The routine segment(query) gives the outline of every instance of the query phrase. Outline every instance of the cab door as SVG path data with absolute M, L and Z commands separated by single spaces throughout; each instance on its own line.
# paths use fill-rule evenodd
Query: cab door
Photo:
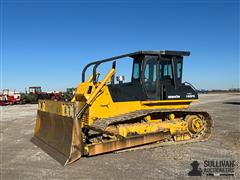
M 157 74 L 158 70 L 158 65 L 157 57 L 155 56 L 147 56 L 146 58 L 145 56 L 145 61 L 143 69 L 143 85 L 148 98 L 148 99 L 152 99 L 156 100 L 159 99 L 157 87 L 158 85 L 158 78 Z
M 160 71 L 159 75 L 160 75 L 159 81 L 160 87 L 160 99 L 162 100 L 166 100 L 167 98 L 168 93 L 173 87 L 174 89 L 174 84 L 173 69 L 172 62 L 170 60 L 166 59 L 161 59 L 159 65 Z
M 182 59 L 180 58 L 168 57 L 170 58 L 164 58 L 160 59 L 159 64 L 159 80 L 160 98 L 161 100 L 172 99 L 180 99 L 181 97 L 181 90 L 179 89 L 181 86 L 182 82 Z

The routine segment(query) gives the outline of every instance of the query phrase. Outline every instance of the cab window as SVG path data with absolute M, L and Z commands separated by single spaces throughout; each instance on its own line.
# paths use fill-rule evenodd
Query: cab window
M 182 69 L 182 63 L 179 61 L 177 64 L 177 78 L 180 79 L 181 79 Z
M 139 62 L 134 62 L 133 69 L 133 79 L 139 79 L 140 77 L 140 66 Z
M 146 59 L 146 63 L 144 71 L 144 84 L 148 95 L 154 95 L 156 92 L 156 87 L 157 81 L 156 83 L 157 79 L 156 77 L 157 71 L 157 61 L 156 57 L 150 57 Z
M 169 61 L 161 61 L 160 64 L 160 79 L 168 79 L 172 80 L 173 78 L 172 63 Z

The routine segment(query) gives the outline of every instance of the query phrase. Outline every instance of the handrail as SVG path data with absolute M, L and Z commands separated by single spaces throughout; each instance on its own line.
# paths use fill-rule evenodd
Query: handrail
M 197 92 L 198 90 L 190 83 L 186 81 L 185 80 L 184 84 L 188 84 L 189 85 Z
M 134 55 L 141 52 L 138 52 L 140 51 L 132 53 L 131 53 L 118 56 L 116 56 L 109 58 L 97 61 L 95 61 L 90 63 L 85 66 L 82 72 L 82 82 L 86 81 L 85 80 L 85 73 L 88 68 L 93 65 L 95 65 L 93 69 L 93 77 L 95 76 L 96 78 L 96 70 L 98 66 L 102 63 L 111 61 L 126 57 L 128 57 Z M 94 78 L 93 78 L 94 80 L 96 79 Z

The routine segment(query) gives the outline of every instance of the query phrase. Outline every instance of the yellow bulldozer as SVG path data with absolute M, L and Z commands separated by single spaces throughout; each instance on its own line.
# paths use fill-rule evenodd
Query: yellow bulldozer
M 140 51 L 93 62 L 86 65 L 82 72 L 82 83 L 79 84 L 72 100 L 68 102 L 49 100 L 39 100 L 34 136 L 31 141 L 63 165 L 69 164 L 77 160 L 83 156 L 92 156 L 152 143 L 164 143 L 167 141 L 174 144 L 176 142 L 194 142 L 206 140 L 210 137 L 213 122 L 210 116 L 207 112 L 188 110 L 190 103 L 198 100 L 198 95 L 196 90 L 190 83 L 182 82 L 183 57 L 191 54 L 187 51 L 173 51 L 166 50 L 162 51 Z M 115 77 L 117 68 L 116 62 L 126 60 L 126 57 L 132 60 L 132 72 L 130 82 L 124 82 L 124 76 Z M 99 80 L 98 66 L 108 62 L 112 62 L 107 73 L 102 80 Z M 85 80 L 86 72 L 92 66 L 92 72 L 89 78 Z

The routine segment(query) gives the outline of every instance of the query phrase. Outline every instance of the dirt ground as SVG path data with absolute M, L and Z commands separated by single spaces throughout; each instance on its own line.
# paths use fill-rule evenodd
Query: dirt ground
M 196 159 L 202 165 L 204 160 L 232 160 L 239 161 L 240 153 L 240 94 L 208 94 L 200 96 L 200 101 L 192 105 L 192 109 L 198 109 L 209 112 L 214 121 L 214 128 L 212 136 L 208 141 L 190 144 L 166 146 L 154 145 L 149 145 L 134 151 L 115 153 L 111 153 L 88 158 L 82 158 L 71 165 L 64 167 L 57 162 L 33 144 L 29 141 L 33 134 L 37 105 L 19 105 L 2 107 L 0 112 L 1 116 L 0 123 L 0 179 L 86 179 L 162 179 L 186 178 L 189 171 L 192 169 L 190 164 Z M 235 178 L 239 178 L 240 167 L 235 167 Z

